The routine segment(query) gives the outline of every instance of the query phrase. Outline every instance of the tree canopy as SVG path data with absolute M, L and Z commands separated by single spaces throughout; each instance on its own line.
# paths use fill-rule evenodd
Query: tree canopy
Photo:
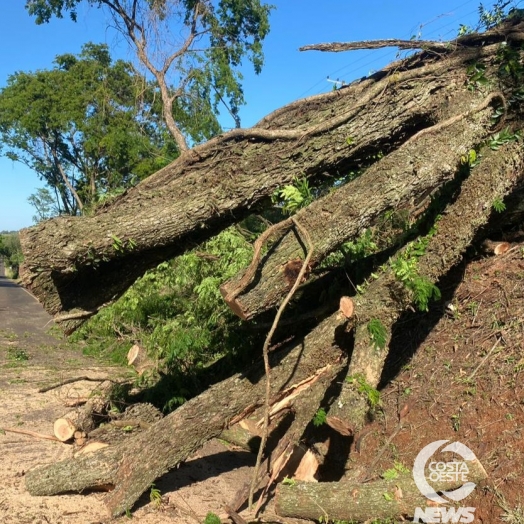
M 154 78 L 159 86 L 166 124 L 181 151 L 188 149 L 187 135 L 195 136 L 195 126 L 206 130 L 197 139 L 208 138 L 221 129 L 215 117 L 220 105 L 225 105 L 239 128 L 238 108 L 244 101 L 239 68 L 245 56 L 252 62 L 256 73 L 260 72 L 263 62 L 262 43 L 269 31 L 269 14 L 272 7 L 257 0 L 166 0 L 85 0 L 89 5 L 107 8 L 113 18 L 115 26 L 135 49 L 140 62 Z M 62 17 L 66 12 L 76 21 L 78 5 L 84 0 L 26 0 L 26 8 L 39 24 L 49 22 L 52 17 Z
M 176 145 L 170 140 L 160 117 L 153 86 L 135 71 L 130 63 L 119 60 L 112 62 L 107 46 L 87 43 L 79 55 L 67 54 L 56 56 L 54 69 L 31 72 L 17 72 L 9 77 L 7 86 L 0 91 L 0 134 L 3 144 L 3 155 L 30 166 L 46 183 L 48 188 L 30 198 L 30 202 L 37 206 L 39 218 L 47 218 L 51 215 L 64 213 L 74 215 L 85 206 L 96 202 L 109 193 L 126 187 L 152 173 L 176 157 Z

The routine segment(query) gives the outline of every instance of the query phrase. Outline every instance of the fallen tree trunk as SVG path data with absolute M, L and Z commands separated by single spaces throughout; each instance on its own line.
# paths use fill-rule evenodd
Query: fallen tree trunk
M 371 167 L 358 178 L 301 210 L 294 216 L 316 241 L 312 264 L 318 263 L 329 253 L 344 242 L 359 235 L 389 209 L 404 208 L 413 211 L 425 202 L 425 198 L 456 175 L 463 157 L 470 150 L 475 148 L 492 132 L 489 125 L 494 106 L 504 104 L 503 96 L 498 93 L 491 94 L 478 104 L 478 96 L 470 96 L 463 93 L 453 99 L 453 105 L 459 112 L 410 138 L 407 142 Z M 250 319 L 279 303 L 283 294 L 294 283 L 293 272 L 287 268 L 304 254 L 303 242 L 294 233 L 288 232 L 257 267 L 257 282 L 246 282 L 246 272 L 221 286 L 221 291 L 230 308 L 243 319 Z M 247 285 L 249 290 L 242 293 Z
M 417 275 L 434 284 L 458 262 L 480 228 L 486 224 L 493 211 L 492 204 L 503 199 L 524 176 L 524 151 L 520 142 L 504 146 L 496 151 L 484 151 L 482 159 L 461 187 L 460 193 L 455 202 L 448 206 L 440 220 L 435 224 L 436 232 L 428 238 L 428 243 L 423 254 L 417 260 Z M 371 282 L 363 294 L 354 298 L 356 321 L 350 319 L 350 324 L 356 325 L 354 347 L 347 377 L 361 375 L 372 388 L 378 387 L 387 353 L 393 326 L 403 311 L 412 303 L 414 294 L 408 287 L 398 280 L 390 266 L 376 280 Z M 357 431 L 365 423 L 365 416 L 369 408 L 367 400 L 350 382 L 344 381 L 338 398 L 333 403 L 329 414 L 344 419 Z M 383 344 L 378 345 L 369 326 L 371 319 L 379 321 L 384 330 Z M 405 247 L 394 258 L 405 256 Z
M 286 405 L 286 409 L 291 409 L 293 413 L 293 419 L 284 436 L 280 439 L 275 448 L 266 452 L 266 456 L 259 469 L 259 473 L 254 483 L 254 494 L 259 488 L 264 488 L 257 504 L 257 510 L 261 505 L 272 483 L 276 482 L 280 474 L 286 467 L 301 439 L 308 425 L 312 420 L 323 401 L 327 402 L 326 394 L 334 380 L 344 374 L 347 369 L 347 360 L 341 360 L 324 371 L 309 388 L 306 394 L 293 399 Z M 236 511 L 248 500 L 251 485 L 247 483 L 237 494 L 230 507 Z M 287 474 L 293 475 L 293 471 L 286 471 Z
M 24 283 L 52 314 L 65 313 L 72 327 L 121 294 L 146 270 L 200 242 L 247 215 L 256 203 L 268 197 L 280 186 L 291 183 L 294 177 L 326 175 L 334 176 L 369 165 L 374 155 L 391 151 L 422 129 L 433 124 L 449 111 L 447 104 L 454 87 L 453 82 L 464 83 L 466 79 L 466 64 L 472 60 L 490 59 L 496 53 L 497 45 L 485 47 L 472 47 L 440 56 L 418 55 L 341 90 L 303 100 L 276 111 L 264 119 L 253 129 L 233 130 L 189 151 L 177 160 L 90 217 L 61 217 L 22 231 L 20 237 L 26 261 L 21 273 Z
M 37 467 L 26 474 L 26 487 L 32 495 L 47 495 L 109 486 L 114 489 L 106 496 L 105 502 L 111 514 L 118 515 L 131 508 L 140 495 L 159 477 L 185 460 L 206 441 L 219 435 L 223 428 L 238 421 L 262 404 L 266 387 L 262 368 L 258 365 L 249 374 L 240 374 L 213 386 L 197 397 L 191 400 L 144 432 L 117 446 L 50 465 Z M 345 358 L 344 353 L 333 341 L 333 325 L 329 321 L 321 324 L 293 349 L 273 355 L 271 383 L 273 403 L 292 393 L 303 382 L 315 378 L 318 369 L 328 370 Z M 343 336 L 336 341 L 342 348 L 348 342 Z
M 428 500 L 416 485 L 411 474 L 399 474 L 398 478 L 387 480 L 383 479 L 363 484 L 356 482 L 323 483 L 299 482 L 292 484 L 279 484 L 276 495 L 276 513 L 281 516 L 317 520 L 321 518 L 335 521 L 340 520 L 354 522 L 369 522 L 370 517 L 378 519 L 402 519 L 414 516 L 416 508 L 427 508 Z M 476 484 L 487 478 L 487 473 L 477 459 L 465 462 L 469 470 L 467 480 Z M 436 491 L 451 491 L 464 485 L 462 478 L 455 481 L 444 481 L 432 483 L 432 488 Z M 442 514 L 447 514 L 449 508 L 441 507 Z

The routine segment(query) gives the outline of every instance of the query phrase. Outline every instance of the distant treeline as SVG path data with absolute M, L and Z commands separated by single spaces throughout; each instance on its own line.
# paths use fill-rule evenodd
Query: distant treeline
M 0 257 L 2 257 L 6 268 L 6 274 L 12 278 L 18 278 L 19 267 L 23 259 L 18 232 L 14 231 L 8 232 L 3 230 L 0 234 Z

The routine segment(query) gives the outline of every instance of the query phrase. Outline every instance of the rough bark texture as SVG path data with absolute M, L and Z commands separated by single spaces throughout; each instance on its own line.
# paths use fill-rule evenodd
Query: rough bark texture
M 90 217 L 72 217 L 55 219 L 21 232 L 21 240 L 26 259 L 22 275 L 24 283 L 52 314 L 69 313 L 74 325 L 120 295 L 135 280 L 149 268 L 210 236 L 249 213 L 255 204 L 268 197 L 280 186 L 291 182 L 295 176 L 339 175 L 368 165 L 379 150 L 385 153 L 395 149 L 419 131 L 475 105 L 471 97 L 460 98 L 457 93 L 466 81 L 466 67 L 472 60 L 489 64 L 498 48 L 497 44 L 482 47 L 472 38 L 467 47 L 452 48 L 438 56 L 421 53 L 403 62 L 396 63 L 371 77 L 334 92 L 302 100 L 272 113 L 252 129 L 232 131 L 184 153 L 180 158 Z M 513 41 L 522 40 L 522 23 L 515 22 L 510 27 L 484 38 L 483 43 L 511 37 Z M 358 221 L 358 211 L 352 217 Z
M 455 202 L 449 206 L 437 226 L 437 232 L 429 241 L 426 251 L 418 260 L 418 274 L 435 283 L 458 262 L 480 227 L 486 224 L 493 211 L 492 204 L 495 200 L 502 200 L 524 175 L 524 151 L 520 143 L 506 145 L 498 151 L 486 151 L 481 163 L 474 168 L 469 178 L 462 184 L 460 194 Z M 348 376 L 361 374 L 372 387 L 377 387 L 387 355 L 392 327 L 401 314 L 412 301 L 412 295 L 396 278 L 391 270 L 387 270 L 376 280 L 369 285 L 364 294 L 355 298 L 355 313 L 358 320 L 355 332 L 355 341 Z M 357 431 L 364 423 L 368 406 L 366 398 L 357 392 L 355 387 L 344 381 L 338 400 L 333 403 L 330 413 L 347 421 Z M 369 333 L 368 322 L 372 319 L 378 319 L 387 331 L 386 344 L 381 348 L 376 346 Z
M 428 500 L 418 489 L 411 474 L 404 474 L 393 480 L 382 480 L 363 484 L 356 482 L 324 483 L 297 483 L 293 485 L 279 485 L 276 497 L 276 513 L 284 517 L 295 517 L 315 520 L 323 518 L 335 521 L 368 522 L 371 516 L 376 519 L 391 519 L 413 517 L 415 508 L 428 506 Z M 476 460 L 467 462 L 469 472 L 467 480 L 476 483 L 487 478 L 487 474 L 481 464 Z M 458 482 L 442 482 L 431 485 L 436 490 L 453 490 L 464 484 L 459 480 Z
M 238 375 L 213 386 L 199 396 L 187 402 L 173 413 L 156 423 L 147 431 L 118 446 L 108 448 L 92 454 L 33 469 L 26 474 L 26 487 L 32 495 L 47 495 L 111 485 L 115 488 L 107 495 L 105 502 L 111 514 L 118 515 L 131 508 L 138 498 L 159 477 L 185 460 L 206 441 L 218 435 L 229 421 L 240 418 L 263 403 L 265 384 L 262 368 L 256 367 L 251 373 Z M 301 381 L 315 374 L 318 369 L 335 365 L 344 358 L 344 354 L 334 341 L 332 324 L 327 322 L 321 324 L 285 356 L 280 352 L 273 356 L 272 373 L 272 394 L 275 401 Z M 337 341 L 344 346 L 345 339 Z
M 348 170 L 364 170 L 360 177 L 302 210 L 295 218 L 312 238 L 316 264 L 341 243 L 356 236 L 388 210 L 399 209 L 419 214 L 435 190 L 456 177 L 459 166 L 493 134 L 507 124 L 513 130 L 520 128 L 522 105 L 512 94 L 522 86 L 497 79 L 499 42 L 506 40 L 507 45 L 524 41 L 524 22 L 514 20 L 486 35 L 469 37 L 437 54 L 425 51 L 338 91 L 296 102 L 271 114 L 252 129 L 233 131 L 185 153 L 182 157 L 91 217 L 56 219 L 21 233 L 26 259 L 23 280 L 52 314 L 65 312 L 73 324 L 119 296 L 144 270 L 208 237 L 246 215 L 254 205 L 297 176 L 339 175 Z M 151 427 L 123 443 L 97 452 L 28 471 L 25 483 L 32 494 L 44 495 L 97 487 L 113 488 L 105 500 L 110 513 L 119 516 L 160 476 L 179 464 L 205 442 L 263 405 L 266 385 L 260 367 L 215 385 Z M 328 384 L 343 382 L 342 391 L 329 414 L 328 422 L 348 435 L 362 424 L 367 405 L 364 398 L 340 377 L 350 344 L 349 330 L 355 327 L 355 340 L 349 374 L 362 373 L 372 386 L 378 383 L 392 326 L 414 297 L 387 268 L 360 296 L 353 298 L 355 313 L 348 319 L 338 312 L 328 317 L 296 346 L 272 355 L 271 394 L 274 402 L 289 397 L 291 388 L 312 377 L 318 380 L 295 403 L 297 413 L 289 433 L 279 442 L 272 458 L 285 458 L 314 412 Z M 512 191 L 524 172 L 524 153 L 521 142 L 499 145 L 497 151 L 484 150 L 482 158 L 445 212 L 418 263 L 418 274 L 433 283 L 456 263 L 490 215 L 492 204 Z M 411 514 L 405 507 L 418 492 L 405 485 L 396 480 L 394 485 L 346 485 L 281 486 L 278 507 L 289 515 L 313 518 L 363 519 Z M 293 217 L 278 229 L 282 237 L 272 246 L 251 281 L 240 275 L 222 288 L 228 302 L 244 318 L 250 318 L 278 304 L 293 280 L 285 270 L 291 264 L 299 267 L 305 251 L 292 230 Z M 368 330 L 369 319 L 379 319 L 386 331 L 386 345 L 378 352 Z M 466 74 L 470 64 L 485 68 L 485 75 L 496 80 L 485 89 Z M 382 500 L 385 489 L 393 489 L 394 504 L 372 506 L 369 500 Z M 357 515 L 344 510 L 357 502 Z
M 493 111 L 492 105 L 503 104 L 501 95 L 491 95 L 482 100 L 477 95 L 453 97 L 450 92 L 458 87 L 452 84 L 446 96 L 452 98 L 455 115 L 418 133 L 400 147 L 369 168 L 363 175 L 298 212 L 295 216 L 314 240 L 315 248 L 312 265 L 317 263 L 346 240 L 356 237 L 383 215 L 386 210 L 402 208 L 414 211 L 440 186 L 455 176 L 463 156 L 471 149 L 475 148 L 492 132 L 490 122 Z M 241 279 L 242 275 L 222 286 L 222 292 L 233 311 L 244 319 L 249 319 L 278 304 L 286 290 L 295 282 L 289 280 L 285 269 L 290 262 L 304 257 L 304 246 L 294 231 L 290 231 L 266 257 L 257 273 L 257 280 L 248 286 L 248 291 L 235 298 L 231 293 Z

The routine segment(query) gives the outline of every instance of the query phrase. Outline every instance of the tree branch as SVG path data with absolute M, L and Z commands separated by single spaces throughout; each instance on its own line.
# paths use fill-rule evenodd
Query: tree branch
M 397 47 L 404 50 L 413 49 L 420 49 L 428 51 L 434 51 L 439 52 L 448 51 L 459 45 L 454 42 L 444 42 L 420 40 L 381 39 L 381 40 L 325 43 L 313 44 L 300 47 L 298 51 L 308 51 L 313 50 L 327 52 L 338 52 L 354 50 L 371 49 L 375 49 L 387 47 Z

